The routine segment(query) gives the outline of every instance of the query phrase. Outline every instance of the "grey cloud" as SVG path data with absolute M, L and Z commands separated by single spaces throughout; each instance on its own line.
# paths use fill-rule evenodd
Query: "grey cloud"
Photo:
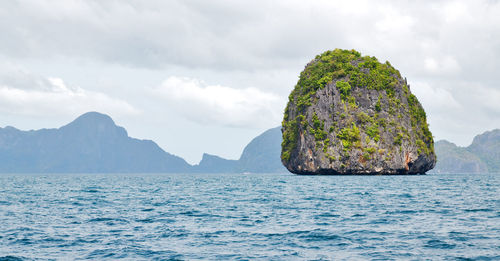
M 337 38 L 343 26 L 336 14 L 320 14 L 319 6 L 313 7 L 289 7 L 287 2 L 278 2 L 266 3 L 223 1 L 148 1 L 137 1 L 119 5 L 113 1 L 86 1 L 34 2 L 20 1 L 18 5 L 7 6 L 0 27 L 7 37 L 0 45 L 1 52 L 6 56 L 25 57 L 37 57 L 78 56 L 141 67 L 161 67 L 167 65 L 179 65 L 189 67 L 208 67 L 218 69 L 242 69 L 251 70 L 255 68 L 285 67 L 290 60 L 300 59 L 305 55 L 310 56 L 309 50 L 318 51 L 332 45 L 331 40 Z
M 32 73 L 20 67 L 7 64 L 0 64 L 0 111 L 6 114 L 32 116 L 56 115 L 63 115 L 83 113 L 87 111 L 98 110 L 113 112 L 118 115 L 134 115 L 140 112 L 127 102 L 110 96 L 101 92 L 91 91 L 75 86 L 68 86 L 62 79 L 55 77 L 46 77 Z
M 365 1 L 343 2 L 339 1 L 317 2 L 282 1 L 129 1 L 125 3 L 113 1 L 23 1 L 8 4 L 4 10 L 0 27 L 6 38 L 0 44 L 0 52 L 6 56 L 51 58 L 61 56 L 75 56 L 138 67 L 161 68 L 171 65 L 189 68 L 209 68 L 215 70 L 241 70 L 252 71 L 295 67 L 301 65 L 319 52 L 338 47 L 359 49 L 369 54 L 390 58 L 405 68 L 419 68 L 426 56 L 449 55 L 457 58 L 460 63 L 474 55 L 487 63 L 498 56 L 499 37 L 498 4 L 484 2 L 467 11 L 473 19 L 466 17 L 447 23 L 444 11 L 455 2 L 445 1 L 412 2 L 408 1 L 382 1 L 375 4 Z M 406 21 L 400 18 L 407 18 L 414 23 L 398 30 Z
M 206 80 L 198 74 L 217 75 L 221 80 L 211 78 L 210 83 L 241 88 L 256 87 L 263 91 L 277 93 L 285 100 L 296 78 L 290 80 L 290 75 L 297 75 L 307 62 L 322 51 L 335 48 L 357 49 L 366 55 L 376 56 L 383 61 L 388 60 L 408 78 L 413 90 L 426 107 L 431 123 L 431 129 L 438 138 L 446 138 L 463 143 L 482 130 L 495 127 L 500 106 L 489 99 L 500 90 L 497 77 L 500 58 L 500 5 L 498 1 L 397 1 L 385 0 L 376 2 L 363 0 L 355 1 L 206 1 L 202 0 L 144 1 L 84 1 L 70 0 L 48 1 L 3 1 L 0 11 L 0 29 L 2 36 L 0 43 L 0 58 L 22 64 L 35 60 L 50 63 L 62 60 L 87 60 L 99 65 L 105 74 L 110 65 L 135 69 L 157 71 L 155 78 L 167 78 L 171 76 L 183 76 Z M 37 80 L 18 72 L 11 75 L 6 73 L 0 75 L 4 84 L 27 88 Z M 448 92 L 459 107 L 439 106 L 444 97 L 434 96 Z M 135 78 L 133 74 L 114 73 L 120 77 Z M 42 77 L 34 86 L 47 86 Z M 428 87 L 419 90 L 419 83 L 425 83 Z
M 16 89 L 29 90 L 36 90 L 45 91 L 52 90 L 53 86 L 48 79 L 39 75 L 34 74 L 19 66 L 13 64 L 7 63 L 0 63 L 0 86 L 15 86 Z

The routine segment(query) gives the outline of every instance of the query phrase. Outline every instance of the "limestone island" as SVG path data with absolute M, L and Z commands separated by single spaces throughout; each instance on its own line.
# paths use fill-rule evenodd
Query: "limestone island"
M 281 154 L 282 163 L 291 172 L 297 174 L 324 174 L 328 175 L 345 174 L 387 175 L 392 174 L 423 174 L 434 167 L 436 163 L 433 138 L 428 126 L 424 109 L 417 99 L 411 92 L 406 80 L 389 62 L 381 63 L 374 57 L 364 56 L 354 50 L 335 49 L 321 54 L 307 64 L 290 96 L 284 114 L 282 125 L 283 140 Z

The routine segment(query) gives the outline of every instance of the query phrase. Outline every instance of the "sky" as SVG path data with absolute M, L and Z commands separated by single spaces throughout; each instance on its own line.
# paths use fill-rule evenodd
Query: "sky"
M 267 129 L 280 125 L 287 99 L 305 65 L 319 53 L 337 48 L 358 50 L 364 55 L 376 56 L 382 63 L 387 60 L 401 72 L 426 111 L 431 130 L 436 140 L 446 139 L 462 146 L 468 146 L 476 134 L 500 127 L 500 2 L 493 0 L 461 1 L 357 1 L 314 0 L 310 1 L 166 0 L 151 1 L 139 0 L 120 1 L 112 0 L 9 0 L 0 2 L 0 127 L 13 126 L 23 130 L 61 127 L 87 111 L 96 111 L 110 115 L 118 125 L 125 127 L 131 137 L 154 140 L 166 151 L 184 158 L 190 163 L 198 163 L 204 152 L 237 160 L 247 142 Z

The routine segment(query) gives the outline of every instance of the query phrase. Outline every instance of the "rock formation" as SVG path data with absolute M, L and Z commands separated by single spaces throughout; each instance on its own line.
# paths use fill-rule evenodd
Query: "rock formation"
M 301 73 L 299 80 L 289 97 L 282 125 L 283 138 L 281 156 L 282 163 L 290 171 L 297 174 L 423 174 L 434 167 L 436 162 L 433 138 L 427 124 L 425 111 L 415 96 L 411 94 L 410 87 L 400 73 L 389 62 L 381 63 L 374 57 L 361 56 L 360 52 L 336 49 L 319 55 L 309 63 Z

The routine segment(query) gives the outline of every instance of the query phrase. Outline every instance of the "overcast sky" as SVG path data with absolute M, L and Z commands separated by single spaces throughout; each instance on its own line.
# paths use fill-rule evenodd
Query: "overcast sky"
M 461 1 L 254 1 L 218 1 L 196 0 L 146 1 L 8 0 L 0 2 L 0 126 L 14 126 L 23 130 L 60 127 L 86 111 L 97 111 L 110 115 L 118 125 L 125 127 L 131 137 L 154 140 L 166 151 L 181 156 L 191 163 L 197 163 L 204 152 L 234 159 L 239 158 L 243 148 L 251 139 L 265 130 L 279 125 L 287 98 L 305 64 L 321 52 L 337 48 L 356 49 L 364 55 L 376 56 L 382 62 L 388 60 L 407 78 L 411 88 L 425 108 L 435 140 L 446 139 L 463 146 L 468 145 L 476 134 L 500 127 L 500 2 L 495 0 Z

